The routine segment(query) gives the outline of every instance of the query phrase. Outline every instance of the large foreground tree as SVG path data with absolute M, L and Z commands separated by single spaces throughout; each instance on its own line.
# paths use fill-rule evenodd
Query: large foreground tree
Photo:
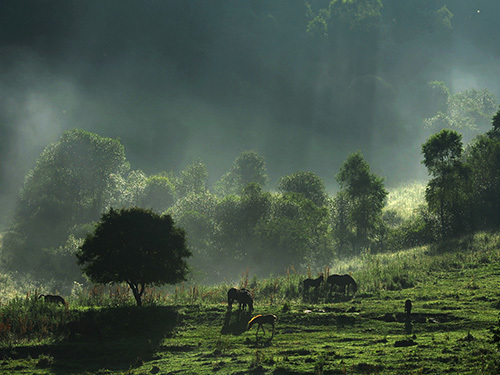
M 191 254 L 186 245 L 185 233 L 183 229 L 176 227 L 170 215 L 161 216 L 151 211 L 136 207 L 119 210 L 111 210 L 103 215 L 94 232 L 88 235 L 76 255 L 84 273 L 94 282 L 103 284 L 125 282 L 130 286 L 138 306 L 142 305 L 142 296 L 146 285 L 163 284 L 174 284 L 185 279 L 188 268 L 186 260 Z

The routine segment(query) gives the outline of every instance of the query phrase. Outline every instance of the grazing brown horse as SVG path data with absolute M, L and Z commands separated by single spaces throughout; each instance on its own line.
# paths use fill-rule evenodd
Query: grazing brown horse
M 58 295 L 54 295 L 46 294 L 48 295 L 40 294 L 38 298 L 39 299 L 43 297 L 45 302 L 49 302 L 64 305 L 62 306 L 66 306 L 68 305 L 64 298 Z
M 357 292 L 358 286 L 357 284 L 351 276 L 347 274 L 341 275 L 337 274 L 333 274 L 328 277 L 326 282 L 330 284 L 330 294 L 334 286 L 340 287 L 344 295 L 348 295 L 351 288 L 352 287 L 353 294 Z
M 308 291 L 308 289 L 313 286 L 316 291 L 324 280 L 324 277 L 322 273 L 318 278 L 314 279 L 310 278 L 304 280 L 303 283 L 304 291 Z
M 263 324 L 271 324 L 272 326 L 272 338 L 274 335 L 275 327 L 275 323 L 277 319 L 277 316 L 273 314 L 269 314 L 263 315 L 259 314 L 259 315 L 253 317 L 248 323 L 247 331 L 248 330 L 250 330 L 254 324 L 258 324 L 258 327 L 256 333 L 256 338 L 260 328 L 262 328 L 263 333 L 265 334 L 265 332 Z
M 412 305 L 412 301 L 409 299 L 408 298 L 405 302 L 405 313 L 408 315 L 412 314 L 411 313 Z
M 228 294 L 228 307 L 230 311 L 234 301 L 239 301 L 239 310 L 244 310 L 247 305 L 250 313 L 253 309 L 253 298 L 251 293 L 249 290 L 244 288 L 240 289 L 232 287 L 234 288 L 229 289 Z

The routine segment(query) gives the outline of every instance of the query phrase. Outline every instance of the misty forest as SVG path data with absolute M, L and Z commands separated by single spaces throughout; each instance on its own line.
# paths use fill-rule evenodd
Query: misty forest
M 382 374 L 498 373 L 500 369 L 500 143 L 500 3 L 496 0 L 85 0 L 5 0 L 0 3 L 0 229 L 0 373 L 73 374 L 210 374 Z

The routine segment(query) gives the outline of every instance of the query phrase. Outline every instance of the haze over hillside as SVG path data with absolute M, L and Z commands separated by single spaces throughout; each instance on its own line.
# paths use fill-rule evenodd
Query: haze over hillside
M 211 183 L 217 181 L 241 151 L 255 148 L 266 160 L 272 188 L 279 177 L 300 170 L 313 171 L 323 178 L 329 190 L 335 189 L 334 177 L 342 163 L 351 152 L 360 150 L 376 173 L 385 177 L 388 186 L 428 177 L 421 163 L 420 146 L 433 131 L 424 127 L 421 122 L 441 109 L 428 82 L 442 80 L 453 94 L 468 89 L 487 90 L 500 98 L 499 33 L 498 19 L 500 4 L 497 0 L 457 1 L 422 0 L 359 0 L 345 3 L 323 0 L 230 1 L 177 0 L 167 1 L 116 0 L 64 1 L 5 0 L 0 3 L 0 201 L 2 224 L 7 221 L 25 176 L 44 147 L 58 139 L 65 129 L 79 128 L 121 140 L 132 167 L 150 173 L 181 170 L 198 157 L 206 163 Z M 489 123 L 479 122 L 478 132 L 485 132 Z

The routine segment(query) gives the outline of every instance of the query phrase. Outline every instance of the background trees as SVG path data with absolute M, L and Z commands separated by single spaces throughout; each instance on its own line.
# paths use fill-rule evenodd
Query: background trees
M 328 200 L 323 181 L 313 172 L 297 172 L 287 176 L 282 177 L 278 182 L 278 191 L 282 193 L 296 193 L 301 194 L 318 206 L 324 206 Z
M 239 194 L 248 184 L 253 183 L 263 186 L 267 183 L 268 179 L 266 172 L 266 167 L 264 158 L 255 151 L 245 151 L 239 154 L 230 170 L 222 176 L 221 180 L 217 184 L 216 189 L 220 195 Z
M 372 172 L 361 151 L 350 154 L 336 175 L 340 189 L 334 196 L 327 193 L 321 178 L 313 172 L 297 172 L 283 177 L 277 181 L 275 190 L 265 190 L 263 184 L 266 180 L 264 159 L 255 152 L 246 152 L 239 155 L 227 176 L 232 176 L 225 193 L 220 189 L 217 195 L 211 192 L 205 164 L 198 159 L 177 175 L 172 172 L 149 175 L 139 170 L 130 171 L 120 142 L 77 130 L 63 134 L 59 142 L 47 147 L 28 176 L 20 195 L 18 215 L 2 238 L 2 259 L 12 269 L 25 269 L 43 276 L 69 280 L 76 280 L 80 275 L 75 263 L 74 256 L 86 235 L 91 231 L 97 212 L 114 206 L 124 212 L 137 204 L 166 214 L 186 231 L 186 245 L 194 256 L 191 261 L 198 277 L 222 280 L 249 267 L 257 274 L 280 273 L 290 264 L 299 269 L 309 266 L 319 268 L 337 258 L 347 257 L 365 251 L 395 250 L 405 246 L 414 246 L 458 236 L 473 230 L 496 228 L 500 225 L 498 214 L 500 207 L 500 138 L 498 134 L 500 111 L 492 119 L 492 129 L 477 138 L 464 149 L 461 135 L 454 130 L 445 129 L 431 136 L 422 146 L 423 164 L 427 167 L 430 176 L 425 193 L 425 204 L 410 216 L 403 218 L 392 210 L 384 210 L 387 194 L 383 179 Z M 135 282 L 131 287 L 139 298 L 144 287 Z M 253 181 L 244 186 L 242 181 Z
M 130 208 L 116 211 L 112 209 L 103 215 L 95 230 L 87 236 L 76 255 L 84 273 L 95 283 L 115 283 L 126 282 L 132 290 L 138 306 L 141 306 L 141 299 L 145 286 L 157 284 L 173 284 L 185 279 L 188 268 L 187 259 L 191 254 L 186 245 L 185 232 L 176 226 L 169 215 L 160 216 L 149 210 L 138 208 Z
M 446 86 L 444 82 L 435 81 L 428 83 L 433 89 L 437 112 L 433 117 L 425 118 L 424 125 L 436 132 L 445 129 L 452 129 L 461 133 L 468 142 L 476 135 L 481 132 L 485 132 L 494 113 L 497 106 L 497 98 L 487 89 L 480 90 L 472 89 L 462 91 L 452 94 Z
M 16 216 L 8 236 L 14 236 L 18 240 L 8 239 L 13 244 L 4 250 L 4 255 L 11 269 L 29 269 L 33 272 L 47 272 L 41 259 L 47 255 L 47 251 L 58 247 L 65 243 L 69 234 L 79 226 L 97 219 L 108 203 L 107 199 L 116 187 L 114 175 L 122 176 L 129 168 L 123 148 L 119 141 L 102 137 L 92 133 L 76 129 L 64 133 L 59 140 L 45 149 L 37 160 L 35 168 L 29 172 L 20 193 Z

